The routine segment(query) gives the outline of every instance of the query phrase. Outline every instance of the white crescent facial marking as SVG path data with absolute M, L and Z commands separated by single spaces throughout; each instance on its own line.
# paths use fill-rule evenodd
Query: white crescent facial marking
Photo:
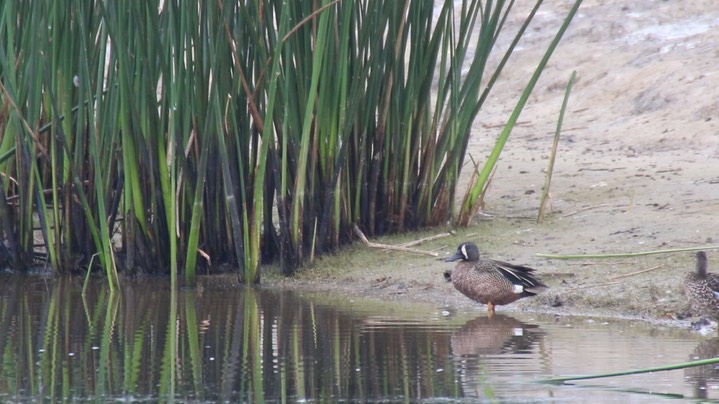
M 464 259 L 468 259 L 468 255 L 466 250 L 466 246 L 467 245 L 463 244 L 460 249 L 462 254 L 464 258 Z
M 513 292 L 516 294 L 520 294 L 524 292 L 524 287 L 521 285 L 513 285 Z

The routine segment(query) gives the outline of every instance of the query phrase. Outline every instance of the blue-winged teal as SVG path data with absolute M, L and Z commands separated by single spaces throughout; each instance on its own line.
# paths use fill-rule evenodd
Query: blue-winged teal
M 454 269 L 446 271 L 444 275 L 447 281 L 451 281 L 456 289 L 474 301 L 487 305 L 489 314 L 494 313 L 495 305 L 505 305 L 525 297 L 534 296 L 549 287 L 540 281 L 533 273 L 534 269 L 524 266 L 488 259 L 482 259 L 478 248 L 474 243 L 466 242 L 460 244 L 455 254 L 444 261 L 450 262 L 459 261 Z
M 710 318 L 719 321 L 719 275 L 707 272 L 707 257 L 705 251 L 700 251 L 696 253 L 696 270 L 688 273 L 684 281 L 684 289 L 692 308 L 698 315 Z

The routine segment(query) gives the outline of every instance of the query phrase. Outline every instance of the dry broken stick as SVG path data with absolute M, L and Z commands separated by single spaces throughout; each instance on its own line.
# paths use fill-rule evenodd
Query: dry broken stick
M 663 268 L 663 266 L 662 265 L 658 265 L 653 267 L 641 270 L 626 274 L 615 276 L 611 278 L 608 279 L 613 280 L 617 280 L 619 279 L 633 276 L 647 272 L 653 271 L 654 270 Z
M 451 232 L 443 233 L 416 240 L 404 243 L 399 246 L 403 247 L 408 247 L 430 241 L 445 237 L 454 235 L 455 233 L 453 231 L 449 231 Z
M 378 248 L 399 251 L 418 254 L 429 255 L 435 257 L 439 255 L 434 252 L 427 251 L 411 248 L 399 246 L 383 244 L 371 242 L 367 239 L 363 232 L 361 231 L 357 225 L 354 225 L 354 232 L 359 236 L 363 243 L 369 247 L 374 248 Z

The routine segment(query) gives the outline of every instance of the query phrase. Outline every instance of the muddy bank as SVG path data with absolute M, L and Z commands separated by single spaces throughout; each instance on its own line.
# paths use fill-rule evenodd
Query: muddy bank
M 644 319 L 650 321 L 668 322 L 681 326 L 688 326 L 692 318 L 681 284 L 684 274 L 694 266 L 692 253 L 680 253 L 632 258 L 592 260 L 588 259 L 567 261 L 538 258 L 535 253 L 556 250 L 537 250 L 537 245 L 552 245 L 557 231 L 562 232 L 570 231 L 571 226 L 565 226 L 566 219 L 539 225 L 533 219 L 517 218 L 495 218 L 484 220 L 471 228 L 460 230 L 454 235 L 420 245 L 420 249 L 438 252 L 439 258 L 370 248 L 359 243 L 334 256 L 324 257 L 293 279 L 284 279 L 277 275 L 268 275 L 265 284 L 314 292 L 327 292 L 345 295 L 350 299 L 367 298 L 402 304 L 425 304 L 438 310 L 485 312 L 486 306 L 475 303 L 463 296 L 444 280 L 443 272 L 455 265 L 438 260 L 454 252 L 458 243 L 467 240 L 475 240 L 483 246 L 485 255 L 495 259 L 530 265 L 538 269 L 540 276 L 551 288 L 536 297 L 524 299 L 507 306 L 498 307 L 498 312 L 530 311 L 563 315 L 585 315 Z M 399 244 L 445 231 L 437 231 L 380 239 L 384 244 Z

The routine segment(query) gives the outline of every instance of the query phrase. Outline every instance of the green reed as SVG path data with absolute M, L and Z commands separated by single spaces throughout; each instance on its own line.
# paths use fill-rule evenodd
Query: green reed
M 707 245 L 694 247 L 676 248 L 635 252 L 603 253 L 575 254 L 561 254 L 535 253 L 536 256 L 548 259 L 570 260 L 591 259 L 610 259 L 623 258 L 638 257 L 650 255 L 669 254 L 698 251 L 707 250 L 715 250 L 719 249 L 719 245 L 715 244 Z
M 606 373 L 601 373 L 589 375 L 563 376 L 540 380 L 535 383 L 554 384 L 564 384 L 572 381 L 585 380 L 614 377 L 646 373 L 651 373 L 663 371 L 682 369 L 701 366 L 712 365 L 719 363 L 719 358 L 712 358 L 708 359 L 705 359 L 660 366 L 645 368 L 628 370 Z
M 495 163 L 490 158 L 461 205 L 454 200 L 473 122 L 542 1 L 513 35 L 510 47 L 499 51 L 495 44 L 515 3 L 473 0 L 432 2 L 415 0 L 378 2 L 365 0 L 324 2 L 195 2 L 183 0 L 125 2 L 37 1 L 4 2 L 0 8 L 0 230 L 3 236 L 0 265 L 21 268 L 47 264 L 55 273 L 89 269 L 91 263 L 104 270 L 111 288 L 118 287 L 118 272 L 170 273 L 171 284 L 195 284 L 196 268 L 214 268 L 223 263 L 238 265 L 243 283 L 259 283 L 261 261 L 276 260 L 287 275 L 316 255 L 353 240 L 352 226 L 357 225 L 370 237 L 452 222 L 465 226 L 479 205 L 478 195 Z M 515 109 L 492 154 L 495 161 L 540 72 L 582 0 L 577 0 Z M 495 67 L 491 55 L 504 52 Z
M 545 177 L 545 181 L 542 190 L 537 218 L 537 223 L 541 223 L 544 218 L 544 214 L 547 204 L 550 200 L 549 190 L 550 190 L 558 146 L 560 136 L 564 117 L 568 103 L 570 93 L 576 79 L 576 71 L 573 71 L 568 82 L 563 100 L 557 120 L 557 126 L 553 140 L 551 151 L 549 157 L 548 166 Z

